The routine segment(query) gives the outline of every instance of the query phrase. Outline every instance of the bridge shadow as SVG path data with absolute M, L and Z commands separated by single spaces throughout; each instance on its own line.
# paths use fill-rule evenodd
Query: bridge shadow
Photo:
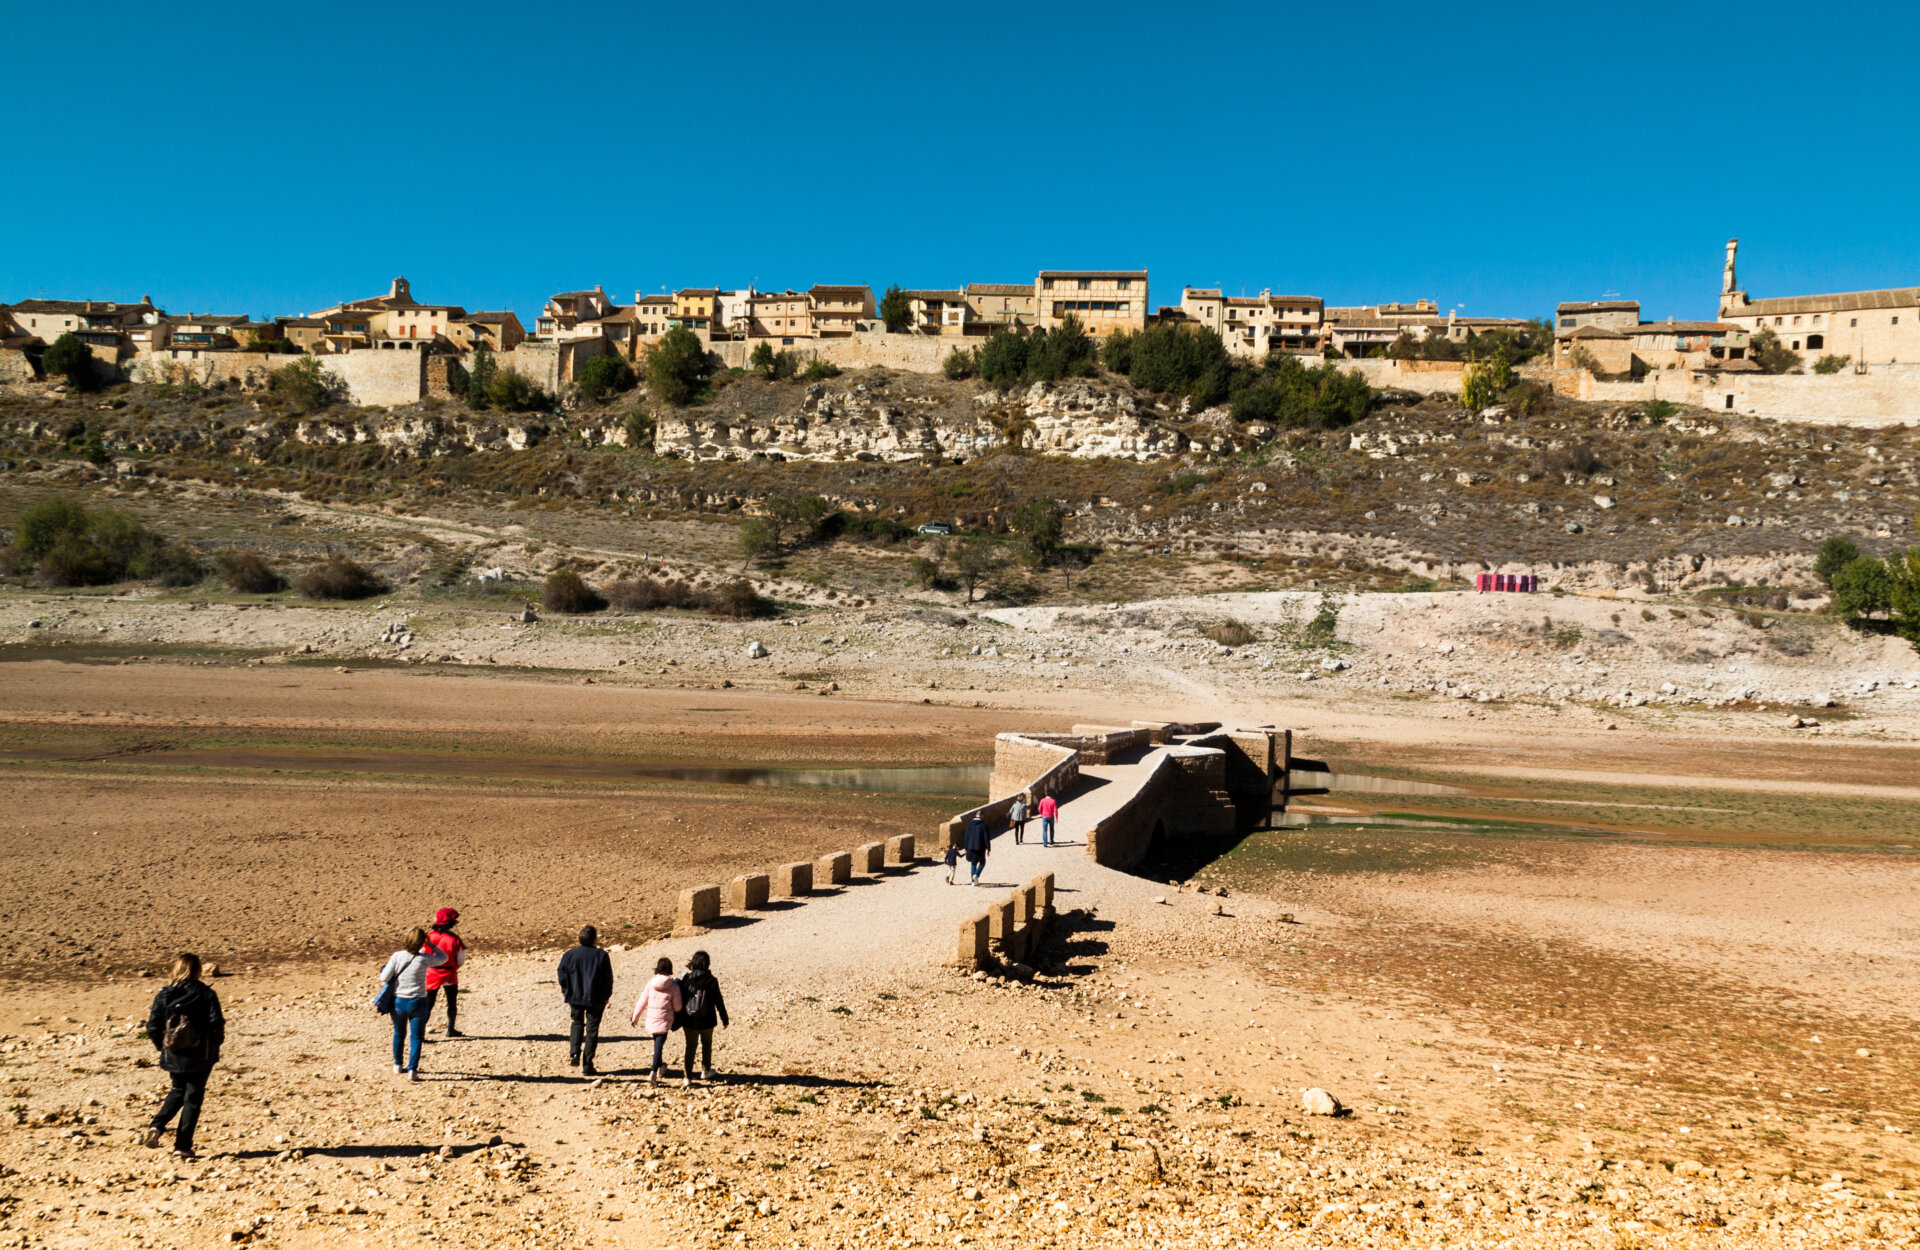
M 331 1158 L 384 1160 L 417 1159 L 425 1155 L 438 1155 L 444 1144 L 449 1157 L 457 1158 L 488 1149 L 484 1143 L 470 1143 L 455 1145 L 448 1143 L 430 1144 L 354 1145 L 311 1146 L 293 1145 L 278 1148 L 209 1152 L 207 1157 L 238 1160 L 252 1160 L 274 1158 L 290 1150 L 298 1150 L 306 1156 L 322 1156 Z
M 1057 913 L 1036 951 L 1029 958 L 1055 976 L 1082 977 L 1098 971 L 1101 959 L 1109 952 L 1110 943 L 1105 936 L 1115 930 L 1116 922 L 1092 916 L 1083 909 L 1077 908 Z

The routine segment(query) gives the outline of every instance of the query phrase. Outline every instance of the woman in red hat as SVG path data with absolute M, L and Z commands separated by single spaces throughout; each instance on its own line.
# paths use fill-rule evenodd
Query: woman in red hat
M 441 989 L 446 991 L 447 1013 L 446 1036 L 451 1037 L 463 1036 L 457 1028 L 458 971 L 465 961 L 465 943 L 454 931 L 459 919 L 459 912 L 452 908 L 442 908 L 436 913 L 434 923 L 427 936 L 427 945 L 447 958 L 444 964 L 429 969 L 426 974 L 426 987 L 429 1000 L 426 1016 L 430 1018 Z

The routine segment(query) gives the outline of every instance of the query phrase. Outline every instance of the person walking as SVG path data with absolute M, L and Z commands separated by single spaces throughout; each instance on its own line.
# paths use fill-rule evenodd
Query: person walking
M 1041 822 L 1042 844 L 1049 847 L 1053 845 L 1058 805 L 1054 797 L 1050 794 L 1041 798 L 1037 806 L 1037 813 Z
M 580 1067 L 583 1076 L 596 1077 L 595 1060 L 603 1011 L 612 994 L 613 978 L 610 956 L 597 947 L 597 929 L 589 924 L 578 932 L 578 945 L 563 955 L 558 967 L 557 980 L 571 1016 L 569 1039 L 569 1064 Z
M 1009 812 L 1009 821 L 1012 827 L 1016 846 L 1024 843 L 1024 828 L 1029 818 L 1027 795 L 1023 793 L 1015 798 Z
M 646 1032 L 650 1035 L 653 1045 L 649 1084 L 657 1084 L 664 1065 L 664 1046 L 684 1005 L 679 984 L 674 980 L 672 960 L 662 957 L 657 961 L 654 974 L 637 1000 L 629 1024 L 640 1025 L 644 1016 Z
M 201 980 L 201 961 L 196 954 L 183 952 L 176 957 L 169 984 L 157 993 L 150 1008 L 145 1032 L 159 1053 L 159 1066 L 170 1075 L 170 1091 L 140 1140 L 152 1149 L 177 1114 L 172 1154 L 184 1160 L 195 1160 L 194 1138 L 211 1070 L 218 1061 L 224 1038 L 224 1017 L 216 992 Z
M 977 886 L 983 868 L 990 851 L 991 840 L 985 820 L 976 814 L 967 827 L 963 836 L 963 849 L 970 868 L 970 885 Z
M 457 1026 L 458 975 L 466 960 L 466 944 L 454 930 L 459 920 L 458 909 L 442 908 L 436 913 L 434 923 L 427 935 L 428 945 L 448 957 L 446 963 L 427 972 L 425 983 L 429 1000 L 426 1015 L 429 1021 L 441 990 L 446 993 L 447 1011 L 446 1037 L 463 1037 Z
M 701 1052 L 703 1081 L 713 1082 L 712 1048 L 713 1030 L 717 1021 L 720 1027 L 730 1027 L 720 983 L 710 970 L 710 959 L 705 951 L 696 951 L 688 960 L 688 972 L 681 977 L 679 983 L 684 1006 L 685 1060 L 683 1084 L 691 1084 L 697 1043 Z
M 442 966 L 447 962 L 447 956 L 428 946 L 426 929 L 415 927 L 407 934 L 402 948 L 391 955 L 381 974 L 382 985 L 393 983 L 392 1021 L 393 1027 L 392 1053 L 395 1074 L 419 1081 L 419 1059 L 427 1016 L 433 1001 L 426 988 L 426 978 L 430 969 Z M 408 1045 L 403 1061 L 403 1039 Z
M 946 848 L 944 854 L 944 861 L 946 869 L 946 884 L 953 885 L 957 866 L 959 851 L 957 844 L 949 844 Z

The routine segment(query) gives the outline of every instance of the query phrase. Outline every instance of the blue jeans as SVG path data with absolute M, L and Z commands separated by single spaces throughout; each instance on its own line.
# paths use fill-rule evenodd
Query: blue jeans
M 434 998 L 430 995 L 417 998 L 396 998 L 392 1014 L 393 1030 L 393 1061 L 396 1066 L 404 1066 L 408 1071 L 417 1070 L 427 1018 L 433 1004 Z M 403 1037 L 409 1041 L 407 1057 L 403 1060 Z
M 1052 846 L 1055 827 L 1055 817 L 1041 817 L 1042 844 L 1046 846 Z
M 969 860 L 970 874 L 970 881 L 977 882 L 984 867 L 984 859 L 980 860 Z

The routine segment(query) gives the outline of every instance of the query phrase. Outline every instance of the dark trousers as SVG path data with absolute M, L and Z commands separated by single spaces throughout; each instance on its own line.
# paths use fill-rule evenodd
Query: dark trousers
M 686 1053 L 685 1064 L 685 1074 L 690 1079 L 694 1072 L 694 1064 L 697 1044 L 701 1053 L 703 1069 L 712 1069 L 712 1049 L 713 1029 L 689 1027 L 684 1028 Z
M 1022 819 L 1013 823 L 1013 829 L 1016 844 L 1023 844 L 1024 838 L 1024 831 L 1026 820 Z
M 177 1113 L 179 1118 L 175 1136 L 175 1148 L 182 1151 L 191 1150 L 210 1072 L 171 1072 L 171 1089 L 151 1124 L 155 1130 L 164 1130 Z
M 595 1058 L 604 1006 L 594 1007 L 570 1005 L 571 1025 L 569 1040 L 569 1050 L 570 1062 L 591 1066 Z
M 664 1069 L 664 1052 L 666 1044 L 670 1037 L 670 1033 L 660 1033 L 650 1035 L 653 1045 L 651 1071 L 656 1073 Z
M 450 1034 L 457 1029 L 457 1014 L 458 984 L 447 983 L 428 992 L 429 1005 L 426 1014 L 430 1018 L 440 995 L 444 991 L 447 1007 L 447 1029 Z

